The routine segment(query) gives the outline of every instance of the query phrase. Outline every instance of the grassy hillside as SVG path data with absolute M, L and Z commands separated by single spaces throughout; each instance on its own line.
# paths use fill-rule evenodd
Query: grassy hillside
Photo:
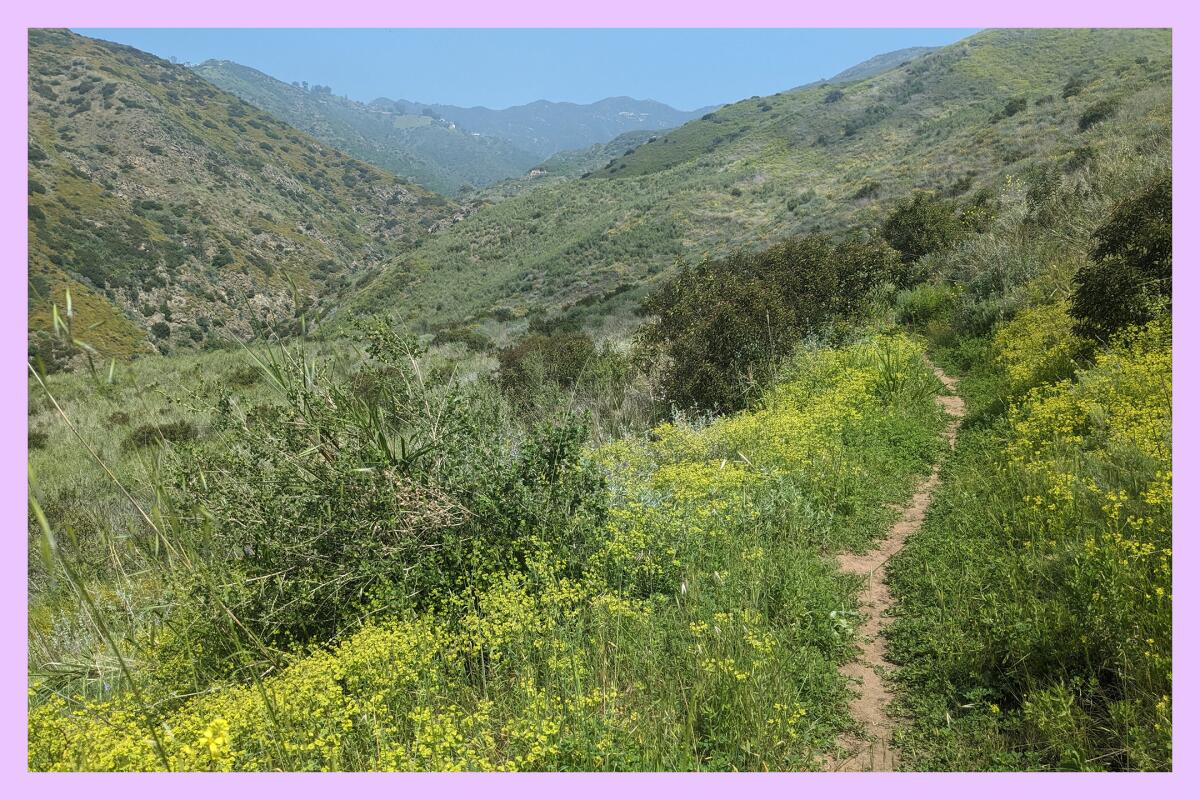
M 840 148 L 872 135 L 883 160 L 862 149 L 861 175 L 900 175 L 943 196 L 880 187 L 830 199 L 822 231 L 661 274 L 633 340 L 611 343 L 539 318 L 440 327 L 424 338 L 382 317 L 355 320 L 357 340 L 327 338 L 139 359 L 99 374 L 81 370 L 31 379 L 27 766 L 32 770 L 806 770 L 817 769 L 1167 771 L 1173 768 L 1172 287 L 1172 135 L 1169 56 L 1159 32 L 990 32 L 942 67 L 944 105 L 924 105 L 924 122 L 843 132 Z M 524 194 L 476 209 L 461 227 L 532 199 L 644 186 L 693 167 L 638 159 L 639 177 L 543 178 Z M 886 75 L 820 88 L 812 118 L 824 126 Z M 650 286 L 646 280 L 574 311 L 608 311 Z M 944 136 L 915 144 L 901 132 L 946 118 Z M 1054 44 L 1061 46 L 1058 75 L 1027 71 Z M 919 165 L 942 141 L 979 147 Z M 771 128 L 771 97 L 741 110 Z M 1022 75 L 1057 89 L 1009 93 Z M 735 210 L 749 215 L 764 202 L 743 190 Z M 955 165 L 984 164 L 968 186 Z M 1025 155 L 991 164 L 1009 146 Z M 561 253 L 587 267 L 585 250 Z
M 310 315 L 331 304 L 370 266 L 409 247 L 454 209 L 442 198 L 329 148 L 212 86 L 188 70 L 133 49 L 54 30 L 30 32 L 29 155 L 29 299 L 32 346 L 48 350 L 42 332 L 49 329 L 52 302 L 64 308 L 66 290 L 72 293 L 75 334 L 105 355 L 120 356 L 251 334 L 269 324 L 286 333 L 307 308 Z
M 809 87 L 726 106 L 622 155 L 586 179 L 553 183 L 487 207 L 388 265 L 345 306 L 350 313 L 387 308 L 427 322 L 480 314 L 521 315 L 536 307 L 556 312 L 584 301 L 603 314 L 624 307 L 640 286 L 671 272 L 674 261 L 721 255 L 739 247 L 759 247 L 794 234 L 823 230 L 849 230 L 877 225 L 882 209 L 919 186 L 958 196 L 1021 176 L 1042 159 L 1084 149 L 1107 132 L 1166 118 L 1170 111 L 1169 32 L 1137 30 L 988 31 L 861 81 Z M 1109 117 L 1083 131 L 1079 120 L 1087 109 L 1110 99 L 1115 105 Z
M 463 186 L 481 187 L 525 173 L 540 157 L 503 138 L 469 132 L 442 117 L 425 115 L 421 106 L 400 110 L 377 103 L 369 105 L 333 95 L 327 87 L 304 87 L 287 84 L 257 70 L 228 61 L 209 60 L 193 68 L 203 78 L 277 118 L 346 153 L 443 194 L 457 193 Z
M 542 188 L 547 185 L 581 177 L 586 173 L 599 169 L 617 157 L 659 135 L 650 131 L 633 131 L 618 136 L 610 141 L 575 150 L 568 150 L 557 153 L 536 165 L 523 176 L 499 182 L 471 195 L 466 202 L 474 207 L 484 203 L 492 203 Z

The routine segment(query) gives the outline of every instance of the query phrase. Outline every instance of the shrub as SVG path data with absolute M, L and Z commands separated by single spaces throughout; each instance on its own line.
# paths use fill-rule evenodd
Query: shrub
M 823 101 L 824 103 L 829 104 L 836 103 L 844 97 L 845 93 L 839 89 L 833 89 L 824 96 Z
M 1010 98 L 1005 104 L 1003 108 L 993 116 L 992 121 L 995 122 L 1005 118 L 1009 118 L 1027 109 L 1028 103 L 1027 98 Z
M 853 195 L 851 198 L 857 200 L 875 198 L 879 196 L 882 187 L 879 181 L 873 180 L 865 182 Z
M 963 237 L 968 229 L 952 203 L 937 200 L 930 192 L 916 191 L 910 199 L 899 204 L 882 224 L 881 232 L 885 240 L 900 253 L 901 258 L 909 263 L 926 255 L 948 247 Z
M 1081 116 L 1078 123 L 1078 128 L 1080 132 L 1086 131 L 1095 125 L 1113 116 L 1118 108 L 1118 102 L 1114 99 L 1110 98 L 1098 102 L 1088 107 Z
M 590 361 L 596 357 L 596 346 L 588 335 L 580 332 L 566 331 L 548 334 L 537 333 L 525 336 L 513 346 L 502 349 L 498 355 L 500 385 L 508 396 L 515 399 L 527 398 L 543 385 L 552 384 L 563 388 L 571 386 L 580 379 Z
M 902 323 L 920 327 L 934 321 L 946 321 L 950 319 L 955 309 L 960 292 L 958 288 L 952 285 L 943 283 L 930 283 L 920 285 L 911 289 L 902 291 L 897 296 L 896 304 L 897 312 L 897 320 Z
M 725 411 L 744 407 L 762 382 L 802 337 L 816 333 L 834 319 L 849 325 L 861 313 L 870 291 L 885 280 L 907 282 L 907 274 L 896 252 L 881 242 L 846 241 L 836 244 L 826 236 L 811 236 L 787 241 L 760 253 L 738 253 L 724 260 L 683 267 L 678 276 L 648 298 L 645 310 L 657 318 L 640 330 L 638 337 L 642 350 L 662 373 L 657 378 L 666 399 L 678 406 Z
M 28 449 L 32 451 L 44 449 L 48 441 L 48 434 L 43 431 L 28 430 Z
M 1066 83 L 1063 88 L 1061 94 L 1064 100 L 1077 95 L 1081 92 L 1084 85 L 1082 78 L 1079 76 L 1072 76 Z
M 163 321 L 157 321 L 151 325 L 150 330 L 151 332 L 156 338 L 163 339 L 167 338 L 171 334 L 171 329 L 169 324 Z
M 1077 273 L 1071 301 L 1071 314 L 1077 321 L 1076 331 L 1082 336 L 1104 340 L 1124 326 L 1145 323 L 1160 313 L 1169 312 L 1172 287 L 1172 198 L 1171 177 L 1165 176 L 1155 180 L 1138 194 L 1119 203 L 1104 223 L 1096 230 L 1090 261 Z
M 477 329 L 467 326 L 455 326 L 437 331 L 432 340 L 432 344 L 439 345 L 454 343 L 462 343 L 470 352 L 485 352 L 492 349 L 492 340 Z

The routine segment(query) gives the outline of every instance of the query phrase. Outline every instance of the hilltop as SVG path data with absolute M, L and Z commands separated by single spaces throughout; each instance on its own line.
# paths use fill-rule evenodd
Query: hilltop
M 344 307 L 347 315 L 385 308 L 401 308 L 408 318 L 428 323 L 488 315 L 506 319 L 539 310 L 556 313 L 586 310 L 597 316 L 630 307 L 643 290 L 671 271 L 676 260 L 717 257 L 742 247 L 758 248 L 793 235 L 822 231 L 868 229 L 878 225 L 883 210 L 918 187 L 955 197 L 993 188 L 1048 158 L 1068 158 L 1110 127 L 1125 128 L 1144 109 L 1170 123 L 1170 33 L 1157 30 L 988 31 L 901 63 L 864 79 L 815 85 L 730 104 L 632 149 L 581 179 L 545 183 L 510 199 L 489 205 L 389 264 Z M 1080 115 L 1100 101 L 1113 101 L 1110 119 L 1081 132 Z
M 30 32 L 29 155 L 29 258 L 31 350 L 43 347 L 53 302 L 63 308 L 67 289 L 72 293 L 75 332 L 104 355 L 119 356 L 246 336 L 268 329 L 283 333 L 295 328 L 300 314 L 318 314 L 369 267 L 412 246 L 434 224 L 458 210 L 442 198 L 326 146 L 207 83 L 187 69 L 127 47 L 56 30 Z

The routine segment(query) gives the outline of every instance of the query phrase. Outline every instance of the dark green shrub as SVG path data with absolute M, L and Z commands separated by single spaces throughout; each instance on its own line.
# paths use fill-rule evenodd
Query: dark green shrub
M 492 348 L 492 342 L 490 338 L 478 330 L 468 326 L 455 326 L 437 331 L 432 340 L 432 344 L 437 345 L 456 343 L 462 343 L 470 352 L 486 352 Z
M 1005 104 L 1003 108 L 992 118 L 993 123 L 1002 119 L 1011 117 L 1026 110 L 1028 103 L 1027 98 L 1010 98 Z
M 1076 330 L 1081 335 L 1104 340 L 1125 326 L 1147 322 L 1156 315 L 1170 310 L 1172 286 L 1172 198 L 1171 177 L 1165 176 L 1154 181 L 1137 195 L 1120 202 L 1107 219 L 1096 231 L 1090 261 L 1076 274 L 1070 312 L 1077 322 Z
M 865 183 L 853 194 L 852 199 L 857 200 L 875 198 L 879 196 L 882 187 L 879 181 L 871 180 Z
M 678 275 L 649 297 L 644 310 L 656 318 L 638 332 L 640 347 L 660 372 L 657 381 L 664 397 L 675 406 L 727 411 L 744 407 L 781 359 L 787 355 L 802 337 L 816 333 L 834 319 L 848 325 L 859 315 L 870 291 L 885 280 L 907 282 L 907 271 L 896 252 L 881 242 L 848 241 L 836 244 L 824 235 L 789 240 L 760 253 L 738 253 L 724 260 L 683 267 Z
M 1110 98 L 1098 102 L 1090 106 L 1084 111 L 1079 120 L 1078 127 L 1080 132 L 1086 131 L 1095 125 L 1113 116 L 1118 108 L 1118 102 L 1114 99 Z
M 28 430 L 28 449 L 31 451 L 44 449 L 48 441 L 48 434 L 43 431 Z
M 823 101 L 824 103 L 829 104 L 835 103 L 842 99 L 845 93 L 839 89 L 833 89 L 824 96 Z
M 885 240 L 898 251 L 904 260 L 910 262 L 954 244 L 966 234 L 968 228 L 952 203 L 937 200 L 930 192 L 918 191 L 908 200 L 897 206 L 881 226 L 881 232 Z
M 514 345 L 501 350 L 498 355 L 500 385 L 508 396 L 517 399 L 528 395 L 544 385 L 551 384 L 564 388 L 575 384 L 583 374 L 589 362 L 596 357 L 595 344 L 589 336 L 581 332 L 566 331 L 548 335 L 538 333 L 525 336 Z
M 152 324 L 150 329 L 152 334 L 157 338 L 164 339 L 170 335 L 171 330 L 169 324 L 163 321 L 159 321 Z

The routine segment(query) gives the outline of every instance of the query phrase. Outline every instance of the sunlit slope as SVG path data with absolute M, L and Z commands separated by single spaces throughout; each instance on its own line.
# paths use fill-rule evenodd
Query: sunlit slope
M 644 144 L 583 179 L 552 183 L 484 208 L 411 252 L 393 260 L 342 309 L 346 315 L 387 308 L 426 322 L 544 308 L 552 312 L 605 297 L 610 307 L 669 270 L 676 259 L 721 255 L 741 246 L 760 247 L 798 233 L 875 226 L 886 208 L 918 186 L 960 195 L 998 184 L 1048 156 L 1064 155 L 1116 130 L 1170 115 L 1170 33 L 1159 30 L 987 31 L 857 82 L 813 86 L 732 104 Z M 1112 99 L 1115 111 L 1083 132 L 1078 120 L 1089 106 Z
M 405 249 L 453 209 L 441 198 L 331 149 L 208 84 L 189 70 L 130 48 L 58 31 L 30 32 L 29 157 L 30 331 L 48 330 L 51 302 L 63 306 L 67 288 L 72 289 L 76 333 L 104 354 L 120 356 L 159 347 L 196 346 L 211 338 L 248 335 L 267 326 L 287 333 L 300 313 L 335 299 L 363 269 Z

